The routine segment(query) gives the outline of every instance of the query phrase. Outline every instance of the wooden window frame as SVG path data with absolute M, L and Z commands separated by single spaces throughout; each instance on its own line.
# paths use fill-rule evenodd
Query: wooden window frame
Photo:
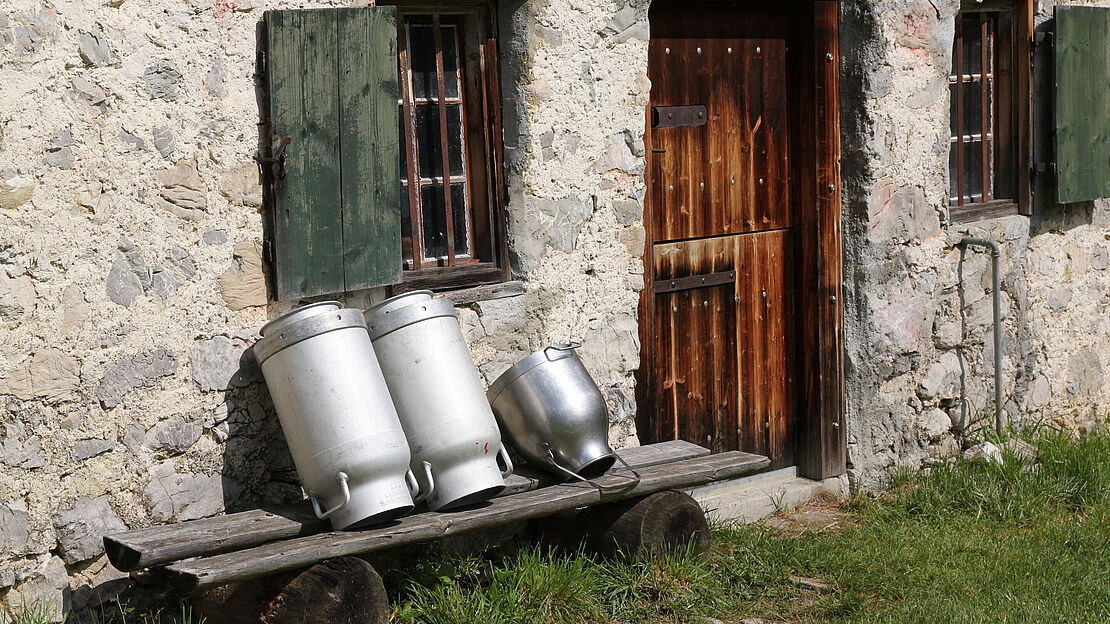
M 501 106 L 496 28 L 492 6 L 484 2 L 431 3 L 397 0 L 383 3 L 397 6 L 399 66 L 402 84 L 401 93 L 402 119 L 406 136 L 403 147 L 408 165 L 408 195 L 413 246 L 412 261 L 402 272 L 403 282 L 390 288 L 395 293 L 421 289 L 448 290 L 511 280 L 507 246 L 503 168 Z M 459 49 L 460 96 L 463 106 L 464 162 L 471 235 L 471 258 L 454 258 L 453 213 L 445 197 L 449 248 L 446 263 L 425 261 L 419 241 L 421 217 L 414 176 L 416 142 L 409 77 L 406 26 L 411 22 L 433 21 L 437 23 L 446 18 L 458 27 Z M 445 106 L 439 103 L 441 141 L 446 141 Z M 437 54 L 437 70 L 442 68 L 442 56 Z M 452 177 L 446 161 L 443 167 L 448 178 Z M 447 149 L 440 149 L 445 162 Z M 448 197 L 451 184 L 444 184 Z
M 1032 59 L 1033 7 L 1032 0 L 964 0 L 956 20 L 953 44 L 953 71 L 949 74 L 961 76 L 956 82 L 957 131 L 950 149 L 957 150 L 955 171 L 949 164 L 949 176 L 956 176 L 957 201 L 953 203 L 950 195 L 949 214 L 951 223 L 963 223 L 1016 214 L 1030 215 L 1032 211 Z M 987 141 L 981 141 L 983 153 L 976 155 L 997 172 L 991 176 L 983 166 L 984 192 L 988 186 L 994 191 L 1000 179 L 1012 187 L 1011 197 L 964 203 L 965 187 L 962 179 L 965 131 L 962 126 L 964 101 L 960 93 L 963 83 L 961 25 L 966 15 L 991 14 L 997 15 L 993 64 L 993 105 L 988 105 L 987 89 L 983 89 L 981 116 L 989 110 L 993 121 L 993 155 L 986 157 Z M 987 46 L 982 46 L 981 51 L 980 71 L 989 59 Z M 986 21 L 980 19 L 981 29 L 975 36 L 985 37 Z

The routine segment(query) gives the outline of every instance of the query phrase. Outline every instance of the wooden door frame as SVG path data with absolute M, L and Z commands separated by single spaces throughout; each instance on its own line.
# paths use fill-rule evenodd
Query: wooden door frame
M 788 3 L 812 26 L 811 37 L 797 36 L 799 58 L 809 57 L 811 62 L 797 65 L 803 69 L 791 83 L 798 91 L 791 99 L 792 112 L 799 123 L 793 123 L 794 154 L 801 154 L 791 165 L 798 232 L 795 255 L 800 267 L 795 301 L 801 381 L 796 411 L 796 462 L 799 476 L 818 480 L 840 475 L 846 471 L 846 432 L 843 420 L 842 329 L 842 285 L 839 100 L 838 1 L 832 0 Z M 652 154 L 650 104 L 645 111 L 646 182 L 649 186 L 644 198 L 644 287 L 638 306 L 641 363 L 636 375 L 637 429 L 641 443 L 655 442 L 658 414 L 653 400 L 657 354 L 650 347 L 655 332 L 653 226 L 650 185 Z

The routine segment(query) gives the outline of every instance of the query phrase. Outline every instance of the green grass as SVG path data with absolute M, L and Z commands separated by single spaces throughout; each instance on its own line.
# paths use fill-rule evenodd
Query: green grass
M 892 475 L 892 494 L 879 499 L 852 497 L 848 527 L 842 531 L 817 531 L 790 537 L 762 525 L 714 528 L 714 548 L 708 557 L 668 557 L 636 561 L 596 560 L 586 556 L 555 555 L 534 546 L 502 560 L 446 557 L 425 562 L 412 571 L 397 604 L 395 621 L 441 624 L 480 622 L 511 624 L 690 622 L 703 615 L 734 623 L 748 616 L 778 621 L 843 623 L 1110 622 L 1110 435 L 1095 435 L 1078 441 L 1058 434 L 1038 439 L 1039 464 L 1034 471 L 1009 456 L 1003 466 L 952 461 L 923 472 Z M 836 588 L 832 593 L 818 594 L 790 583 L 790 575 L 816 578 Z

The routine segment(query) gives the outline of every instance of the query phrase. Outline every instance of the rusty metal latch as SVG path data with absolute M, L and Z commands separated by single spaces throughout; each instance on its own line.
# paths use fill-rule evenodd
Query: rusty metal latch
M 291 141 L 290 137 L 282 137 L 275 134 L 270 138 L 278 140 L 276 151 L 272 157 L 266 157 L 256 154 L 255 159 L 259 164 L 260 168 L 267 164 L 272 166 L 271 172 L 275 179 L 284 179 L 286 176 L 286 161 L 285 150 Z
M 735 282 L 736 276 L 735 270 L 663 280 L 656 280 L 654 286 L 654 294 L 660 294 L 722 285 Z
M 705 105 L 693 105 L 689 106 L 652 106 L 651 111 L 651 128 L 657 128 L 692 126 L 701 126 L 707 124 L 707 110 Z

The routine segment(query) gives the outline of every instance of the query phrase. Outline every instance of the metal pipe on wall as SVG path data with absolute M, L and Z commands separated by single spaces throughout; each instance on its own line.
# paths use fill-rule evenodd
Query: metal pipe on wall
M 995 422 L 997 435 L 1001 436 L 1003 431 L 1002 416 L 1002 398 L 1001 381 L 1002 377 L 1001 356 L 1001 312 L 1000 263 L 1001 252 L 998 244 L 987 238 L 965 237 L 960 242 L 960 246 L 978 246 L 990 249 L 992 261 L 993 328 L 994 356 Z

